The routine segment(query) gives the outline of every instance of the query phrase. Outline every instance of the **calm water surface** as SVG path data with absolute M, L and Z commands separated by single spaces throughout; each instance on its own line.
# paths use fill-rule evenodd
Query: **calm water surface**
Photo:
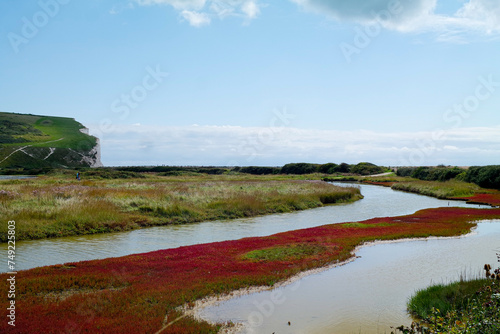
M 433 283 L 444 283 L 459 280 L 461 275 L 471 278 L 481 275 L 484 263 L 495 265 L 497 260 L 495 253 L 500 251 L 500 221 L 480 223 L 474 234 L 459 238 L 420 240 L 375 245 L 361 248 L 356 255 L 362 257 L 345 265 L 306 277 L 285 287 L 244 296 L 202 310 L 198 313 L 202 318 L 213 321 L 230 321 L 242 323 L 246 326 L 241 333 L 305 333 L 309 334 L 380 333 L 391 333 L 391 326 L 408 325 L 412 322 L 406 312 L 406 301 L 416 290 L 424 288 Z
M 16 175 L 0 175 L 0 180 L 11 180 L 22 179 L 35 178 L 38 176 L 34 176 Z
M 18 242 L 16 244 L 16 268 L 20 270 L 49 265 L 88 260 L 122 256 L 126 255 L 195 244 L 237 239 L 255 236 L 265 236 L 281 232 L 335 223 L 364 220 L 376 217 L 394 216 L 410 214 L 421 209 L 448 206 L 459 206 L 478 207 L 458 201 L 451 202 L 404 192 L 394 191 L 390 188 L 368 185 L 359 185 L 364 198 L 354 203 L 342 205 L 336 205 L 291 213 L 271 215 L 253 218 L 221 221 L 213 221 L 187 225 L 155 227 L 125 232 Z M 6 244 L 2 244 L 2 251 L 6 251 Z M 6 272 L 7 268 L 3 266 L 0 271 Z

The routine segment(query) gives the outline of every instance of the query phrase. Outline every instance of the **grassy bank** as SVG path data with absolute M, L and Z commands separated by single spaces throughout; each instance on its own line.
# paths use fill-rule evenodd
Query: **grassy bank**
M 350 258 L 355 247 L 368 241 L 416 237 L 461 235 L 468 232 L 476 219 L 500 219 L 500 209 L 441 208 L 422 210 L 410 216 L 378 218 L 360 222 L 330 225 L 282 233 L 266 237 L 260 237 L 183 247 L 108 259 L 81 262 L 33 269 L 19 272 L 16 277 L 16 328 L 9 327 L 6 321 L 0 322 L 0 331 L 12 333 L 57 333 L 62 332 L 95 333 L 217 333 L 221 325 L 212 325 L 185 315 L 179 307 L 187 305 L 205 297 L 220 295 L 251 286 L 271 286 L 306 270 L 318 268 Z M 0 294 L 7 295 L 8 284 L 1 284 Z M 3 299 L 0 306 L 7 307 L 7 299 Z M 9 276 L 4 273 L 0 278 L 4 282 Z
M 486 204 L 494 206 L 500 206 L 500 191 L 493 189 L 485 189 L 475 184 L 455 179 L 444 181 L 424 181 L 407 177 L 388 175 L 390 176 L 372 177 L 350 177 L 346 179 L 363 183 L 390 187 L 394 190 L 410 192 L 441 199 L 462 200 L 472 203 L 481 204 Z
M 473 280 L 434 285 L 419 291 L 408 301 L 408 311 L 418 319 L 411 328 L 399 327 L 399 331 L 405 333 L 450 333 L 491 334 L 500 333 L 500 280 L 484 279 Z
M 392 187 L 392 189 L 406 191 L 439 198 L 442 199 L 447 199 L 469 197 L 477 193 L 486 191 L 485 190 L 474 184 L 461 181 L 451 180 L 446 182 L 434 181 L 421 181 L 401 182 L 395 183 Z
M 210 220 L 239 218 L 313 208 L 329 204 L 349 202 L 362 198 L 359 189 L 354 187 L 337 187 L 327 183 L 318 181 L 295 180 L 290 177 L 262 177 L 233 175 L 161 176 L 150 174 L 129 175 L 127 179 L 102 179 L 100 175 L 82 174 L 82 181 L 75 180 L 73 174 L 64 174 L 40 177 L 36 179 L 0 181 L 0 208 L 4 217 L 16 221 L 16 236 L 17 240 L 66 236 L 128 230 L 147 226 L 190 223 Z M 0 227 L 0 240 L 5 243 L 7 236 L 7 225 L 3 223 Z
M 405 191 L 442 199 L 459 200 L 463 200 L 469 203 L 490 205 L 495 206 L 500 206 L 500 191 L 493 189 L 485 189 L 475 184 L 456 179 L 452 179 L 447 181 L 425 181 L 416 179 L 409 177 L 404 177 L 392 175 L 387 176 L 371 177 L 356 177 L 352 180 L 363 183 L 390 187 L 395 190 Z
M 500 191 L 493 189 L 485 189 L 475 184 L 455 179 L 444 181 L 425 181 L 407 177 L 398 176 L 394 175 L 368 177 L 356 176 L 348 176 L 324 177 L 323 180 L 333 182 L 339 182 L 346 181 L 390 187 L 395 190 L 410 192 L 427 196 L 435 197 L 440 199 L 463 200 L 470 203 L 483 204 L 488 204 L 494 206 L 500 206 Z

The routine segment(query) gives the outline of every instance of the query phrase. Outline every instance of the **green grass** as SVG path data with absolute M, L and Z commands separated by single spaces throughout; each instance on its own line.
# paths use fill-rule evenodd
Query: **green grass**
M 393 185 L 391 189 L 411 192 L 443 199 L 450 199 L 454 197 L 464 197 L 471 196 L 478 192 L 484 192 L 484 190 L 475 184 L 454 180 L 444 182 L 436 181 L 422 181 L 400 182 Z
M 73 172 L 65 171 L 35 179 L 0 181 L 0 211 L 10 220 L 16 220 L 16 236 L 18 240 L 98 233 L 127 230 L 148 226 L 191 223 L 211 220 L 239 218 L 314 208 L 329 204 L 353 201 L 362 198 L 358 188 L 337 187 L 327 183 L 314 181 L 294 180 L 290 178 L 248 176 L 236 175 L 160 176 L 149 174 L 141 174 L 137 178 L 132 172 L 118 172 L 123 174 L 96 173 L 91 170 L 82 172 L 82 181 L 76 181 Z M 7 233 L 6 225 L 0 226 L 0 240 L 5 242 Z M 113 178 L 120 176 L 125 178 Z
M 32 145 L 36 147 L 72 148 L 78 151 L 89 149 L 96 145 L 96 139 L 79 131 L 85 127 L 72 118 L 44 116 L 15 114 L 0 112 L 0 121 L 5 120 L 28 124 L 41 131 L 43 135 L 36 136 L 32 135 L 21 135 L 17 136 L 27 139 L 28 142 L 20 144 L 2 144 L 9 147 Z M 45 143 L 55 140 L 60 140 L 55 142 Z
M 67 148 L 71 148 L 80 151 L 88 150 L 96 145 L 96 139 L 79 131 L 85 127 L 71 118 L 53 117 L 42 117 L 36 121 L 34 127 L 51 137 L 48 141 L 64 138 L 60 141 L 49 143 L 37 143 L 33 145 L 36 147 L 46 147 Z
M 0 126 L 6 129 L 0 137 L 0 167 L 7 168 L 32 168 L 74 166 L 84 166 L 87 164 L 81 161 L 81 155 L 89 152 L 97 145 L 97 139 L 81 132 L 84 126 L 71 118 L 29 115 L 16 114 L 0 112 Z
M 252 251 L 245 254 L 241 258 L 254 261 L 278 261 L 295 260 L 314 255 L 324 251 L 324 247 L 320 245 L 306 244 L 300 244 L 296 245 L 290 245 Z
M 400 332 L 407 334 L 426 333 L 484 334 L 500 334 L 500 296 L 499 281 L 488 279 L 476 279 L 474 280 L 435 285 L 417 292 L 408 302 L 408 309 L 411 314 L 418 319 L 409 327 L 402 326 L 395 328 Z
M 430 317 L 433 313 L 432 308 L 438 309 L 440 314 L 444 315 L 454 309 L 463 310 L 469 305 L 471 298 L 475 297 L 476 292 L 485 286 L 489 282 L 485 279 L 478 279 L 478 280 L 454 282 L 449 284 L 438 284 L 419 291 L 411 298 L 407 305 L 410 313 L 419 318 L 424 319 Z

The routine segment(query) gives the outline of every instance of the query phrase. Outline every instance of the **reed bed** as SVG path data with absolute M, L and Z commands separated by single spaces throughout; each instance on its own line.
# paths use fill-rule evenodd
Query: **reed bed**
M 0 207 L 2 214 L 10 220 L 16 220 L 16 240 L 43 238 L 127 230 L 148 226 L 190 223 L 211 220 L 239 218 L 313 208 L 329 204 L 349 202 L 362 198 L 359 189 L 355 187 L 337 187 L 324 182 L 302 180 L 261 178 L 255 177 L 217 176 L 160 177 L 152 175 L 145 178 L 109 180 L 91 179 L 80 181 L 58 177 L 46 177 L 35 180 L 13 180 L 0 182 Z M 0 226 L 0 241 L 5 242 L 7 237 L 7 224 Z

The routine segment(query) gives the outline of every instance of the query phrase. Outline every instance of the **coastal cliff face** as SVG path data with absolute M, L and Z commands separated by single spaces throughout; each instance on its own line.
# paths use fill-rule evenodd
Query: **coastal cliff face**
M 0 113 L 0 168 L 38 168 L 49 167 L 56 168 L 79 167 L 102 167 L 99 139 L 89 135 L 89 130 L 75 120 L 70 118 L 6 113 Z
M 101 161 L 101 151 L 100 142 L 99 138 L 95 137 L 92 137 L 96 139 L 96 144 L 88 153 L 88 154 L 82 156 L 83 162 L 84 162 L 88 163 L 90 167 L 103 167 L 103 165 Z M 79 131 L 89 136 L 89 129 L 87 128 L 83 128 Z

